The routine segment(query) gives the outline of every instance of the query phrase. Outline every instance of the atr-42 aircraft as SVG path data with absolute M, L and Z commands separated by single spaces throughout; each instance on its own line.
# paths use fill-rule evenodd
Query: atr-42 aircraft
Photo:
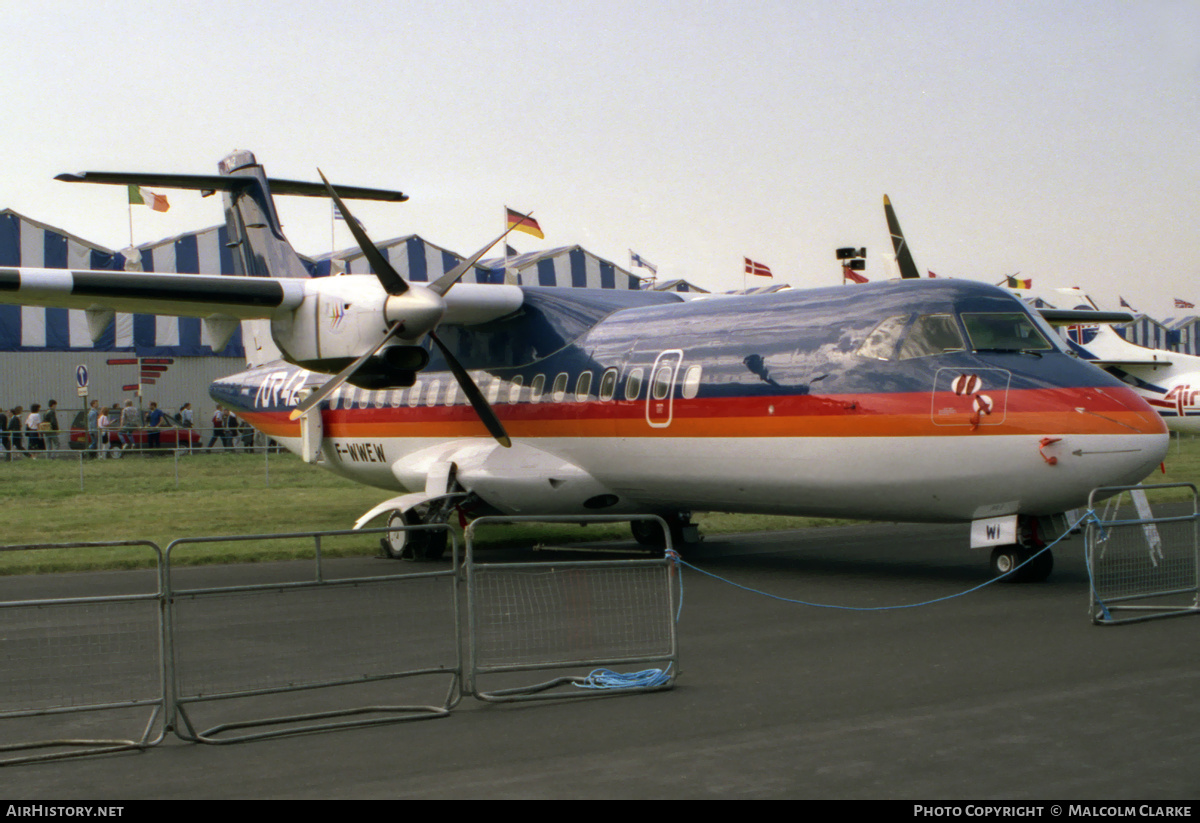
M 485 249 L 430 284 L 407 283 L 351 219 L 347 221 L 376 273 L 312 279 L 282 233 L 270 192 L 332 196 L 350 217 L 333 186 L 269 180 L 248 151 L 221 160 L 218 176 L 88 173 L 59 179 L 222 191 L 239 276 L 0 269 L 0 301 L 84 309 L 98 335 L 114 311 L 199 316 L 217 341 L 242 320 L 249 368 L 213 384 L 210 394 L 248 423 L 311 461 L 362 483 L 401 492 L 363 515 L 409 524 L 496 511 L 510 514 L 659 513 L 683 537 L 691 511 L 817 515 L 900 521 L 973 522 L 973 545 L 993 547 L 993 570 L 1003 574 L 1034 553 L 1063 521 L 1055 515 L 1084 504 L 1091 488 L 1139 481 L 1164 459 L 1168 441 L 1162 421 L 1133 389 L 1067 352 L 1050 327 L 1010 293 L 967 281 L 918 280 L 746 296 L 709 296 L 457 283 Z M 397 533 L 388 548 L 397 555 L 437 556 L 442 548 L 424 532 Z M 1052 564 L 1048 551 L 1015 576 L 1044 579 Z M 403 200 L 401 193 L 342 188 L 346 197 Z M 662 538 L 651 530 L 634 533 L 644 542 Z

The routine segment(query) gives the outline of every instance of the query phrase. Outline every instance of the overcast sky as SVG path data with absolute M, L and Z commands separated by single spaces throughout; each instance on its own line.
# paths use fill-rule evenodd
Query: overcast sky
M 921 271 L 991 282 L 1017 272 L 1040 289 L 1080 285 L 1110 308 L 1121 294 L 1135 307 L 1160 317 L 1177 315 L 1172 298 L 1200 301 L 1200 1 L 1116 0 L 1009 2 L 687 1 L 439 2 L 3 2 L 7 36 L 0 58 L 6 89 L 0 205 L 114 249 L 129 244 L 124 190 L 54 182 L 63 171 L 112 170 L 210 173 L 229 150 L 250 148 L 273 176 L 315 180 L 318 165 L 337 183 L 401 189 L 412 197 L 404 204 L 359 204 L 355 210 L 376 240 L 412 234 L 466 255 L 502 230 L 503 206 L 535 211 L 547 238 L 515 237 L 520 252 L 575 243 L 626 267 L 630 248 L 658 265 L 660 278 L 683 277 L 714 290 L 741 287 L 743 256 L 770 266 L 776 280 L 803 287 L 840 283 L 836 246 L 867 246 L 870 278 L 895 277 L 881 199 L 890 194 Z M 219 200 L 170 191 L 170 212 L 134 211 L 134 240 L 140 243 L 222 222 Z M 353 243 L 343 227 L 333 241 L 325 202 L 280 198 L 285 230 L 300 252 L 316 254 Z

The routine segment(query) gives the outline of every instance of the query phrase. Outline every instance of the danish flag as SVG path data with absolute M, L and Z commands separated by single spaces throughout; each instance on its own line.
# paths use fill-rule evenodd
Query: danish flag
M 753 261 L 748 258 L 744 258 L 745 268 L 745 273 L 757 276 L 773 277 L 770 269 L 765 265 Z

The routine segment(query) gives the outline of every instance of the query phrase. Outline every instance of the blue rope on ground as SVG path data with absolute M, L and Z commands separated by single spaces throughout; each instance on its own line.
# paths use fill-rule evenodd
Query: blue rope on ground
M 857 607 L 817 603 L 783 597 L 742 585 L 699 568 L 683 560 L 677 554 L 673 556 L 677 563 L 714 579 L 751 593 L 760 595 L 783 602 L 819 608 L 867 612 L 896 610 L 920 607 L 947 601 L 973 593 L 1004 578 L 995 578 L 965 591 L 921 602 L 891 606 Z M 1093 510 L 1088 510 L 1080 519 L 1059 537 L 1012 570 L 1009 574 L 1014 574 L 1025 565 L 1041 554 L 1051 549 L 1090 519 L 1100 523 Z M 681 581 L 681 601 L 682 599 L 682 579 Z
M 632 673 L 619 673 L 606 669 L 597 669 L 573 683 L 576 687 L 594 689 L 644 688 L 665 685 L 670 681 L 670 664 L 666 670 L 658 669 L 649 669 Z

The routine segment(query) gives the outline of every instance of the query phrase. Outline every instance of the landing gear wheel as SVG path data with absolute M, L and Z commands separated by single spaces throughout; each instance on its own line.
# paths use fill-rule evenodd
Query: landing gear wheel
M 1043 582 L 1048 578 L 1053 569 L 1054 563 L 1052 551 L 1043 551 L 1032 559 L 1021 571 L 1025 573 L 1021 582 Z
M 434 530 L 423 530 L 403 531 L 399 530 L 387 533 L 381 540 L 381 546 L 387 556 L 394 559 L 417 560 L 436 560 L 441 558 L 446 550 L 447 532 Z M 424 513 L 419 508 L 403 511 L 395 510 L 388 515 L 387 528 L 397 528 L 407 526 L 420 525 L 425 522 Z
M 1006 583 L 1042 582 L 1047 579 L 1053 568 L 1053 554 L 1049 551 L 1043 551 L 1035 557 L 1036 549 L 1028 549 L 1015 545 L 995 547 L 992 552 L 990 564 L 993 575 L 997 577 L 1003 577 Z
M 1021 563 L 1019 547 L 1015 545 L 998 546 L 993 549 L 990 560 L 991 571 L 995 577 L 1003 577 L 1006 582 L 1017 582 L 1017 575 L 1012 573 Z
M 662 530 L 657 522 L 645 520 L 635 520 L 630 523 L 632 535 L 638 544 L 651 548 L 661 548 L 665 546 L 665 542 Z
M 650 520 L 634 520 L 630 522 L 632 535 L 640 545 L 654 549 L 663 549 L 666 545 L 663 530 L 658 522 Z M 659 515 L 667 524 L 670 530 L 671 542 L 674 549 L 678 552 L 685 543 L 685 529 L 689 524 L 690 519 L 673 514 Z

